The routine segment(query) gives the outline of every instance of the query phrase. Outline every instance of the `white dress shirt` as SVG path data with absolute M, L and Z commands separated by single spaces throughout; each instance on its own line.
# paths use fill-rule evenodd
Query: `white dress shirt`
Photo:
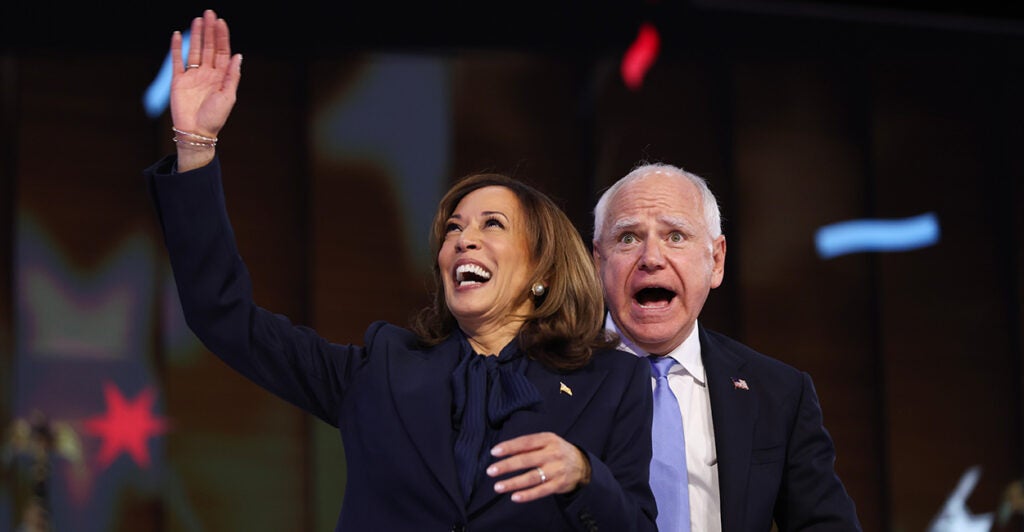
M 678 400 L 683 419 L 686 447 L 691 530 L 703 532 L 721 532 L 721 525 L 719 481 L 714 432 L 706 374 L 701 357 L 698 329 L 695 323 L 692 333 L 676 348 L 666 355 L 677 361 L 668 376 L 669 386 Z M 648 354 L 622 335 L 608 314 L 606 318 L 606 329 L 619 333 L 621 340 L 619 348 L 645 358 Z M 656 381 L 652 378 L 652 391 Z

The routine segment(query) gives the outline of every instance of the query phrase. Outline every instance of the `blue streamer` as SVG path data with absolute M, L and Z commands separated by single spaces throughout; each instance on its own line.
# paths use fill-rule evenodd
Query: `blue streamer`
M 172 73 L 172 64 L 170 51 L 169 50 L 155 78 L 146 90 L 143 96 L 143 105 L 148 117 L 155 118 L 162 114 L 169 104 L 169 96 Z M 188 56 L 190 41 L 189 36 L 191 32 L 185 31 L 182 36 L 182 54 L 184 58 Z
M 887 220 L 871 219 L 853 220 L 827 225 L 819 228 L 815 236 L 815 242 L 818 255 L 825 260 L 846 254 L 870 251 L 906 251 L 934 245 L 939 241 L 940 233 L 938 218 L 934 211 L 920 215 L 903 219 Z

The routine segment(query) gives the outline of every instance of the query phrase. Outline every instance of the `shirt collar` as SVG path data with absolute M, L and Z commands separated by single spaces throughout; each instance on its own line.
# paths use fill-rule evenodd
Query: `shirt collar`
M 678 364 L 700 384 L 705 384 L 706 378 L 701 353 L 697 321 L 691 332 L 681 344 L 667 354 L 678 362 Z M 629 352 L 640 357 L 651 356 L 647 352 L 637 346 L 629 339 L 619 331 L 609 312 L 606 316 L 605 326 L 607 330 L 613 331 L 619 335 L 620 343 L 618 349 Z

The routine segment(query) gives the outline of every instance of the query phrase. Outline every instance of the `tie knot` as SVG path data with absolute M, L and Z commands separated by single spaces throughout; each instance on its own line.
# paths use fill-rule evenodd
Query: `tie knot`
M 677 362 L 671 356 L 649 356 L 648 359 L 652 367 L 655 377 L 659 379 L 663 377 L 667 376 L 672 367 Z

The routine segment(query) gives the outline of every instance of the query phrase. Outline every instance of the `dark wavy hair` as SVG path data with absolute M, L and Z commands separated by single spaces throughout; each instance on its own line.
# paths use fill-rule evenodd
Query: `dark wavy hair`
M 412 329 L 425 345 L 437 345 L 448 337 L 457 325 L 445 299 L 441 272 L 436 258 L 444 239 L 447 222 L 462 199 L 475 190 L 491 186 L 499 186 L 510 190 L 517 198 L 524 215 L 525 234 L 535 236 L 529 246 L 531 257 L 536 266 L 530 277 L 528 287 L 540 281 L 546 285 L 546 293 L 535 298 L 526 291 L 521 297 L 532 298 L 534 303 L 517 335 L 518 343 L 527 356 L 559 371 L 577 369 L 588 364 L 594 347 L 608 347 L 616 345 L 615 339 L 605 333 L 603 293 L 594 265 L 578 231 L 562 210 L 546 195 L 523 182 L 504 175 L 487 173 L 471 175 L 454 184 L 440 202 L 431 228 L 430 243 L 434 259 L 433 275 L 434 285 L 431 305 L 423 309 L 413 320 Z

